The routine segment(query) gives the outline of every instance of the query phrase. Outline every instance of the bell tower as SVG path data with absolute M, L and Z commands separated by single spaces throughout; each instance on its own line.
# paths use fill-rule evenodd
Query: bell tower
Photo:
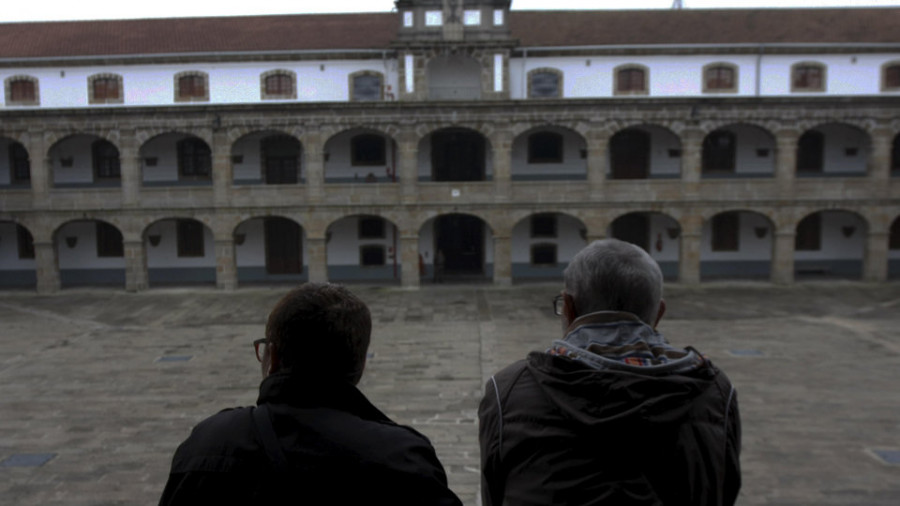
M 399 94 L 401 100 L 464 100 L 505 99 L 509 98 L 508 81 L 508 62 L 511 49 L 518 44 L 512 39 L 508 22 L 511 0 L 396 0 L 395 4 L 401 23 L 393 45 L 399 53 L 401 80 Z

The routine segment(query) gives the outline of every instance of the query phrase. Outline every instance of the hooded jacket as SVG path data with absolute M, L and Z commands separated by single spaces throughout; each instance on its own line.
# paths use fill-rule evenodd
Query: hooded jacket
M 629 313 L 600 312 L 577 319 L 570 333 L 545 353 L 535 352 L 489 379 L 479 411 L 483 501 L 485 506 L 556 505 L 676 505 L 680 506 L 733 505 L 740 487 L 740 424 L 736 394 L 726 375 L 693 349 L 680 350 L 670 346 L 661 335 Z

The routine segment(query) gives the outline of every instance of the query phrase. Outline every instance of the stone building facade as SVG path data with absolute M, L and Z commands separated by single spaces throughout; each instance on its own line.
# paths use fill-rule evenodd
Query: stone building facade
M 310 280 L 386 282 L 410 286 L 445 280 L 491 280 L 497 284 L 558 277 L 570 258 L 588 241 L 613 235 L 642 245 L 658 260 L 666 276 L 687 284 L 722 278 L 769 279 L 780 284 L 819 276 L 883 281 L 900 275 L 900 39 L 891 21 L 899 9 L 839 9 L 760 11 L 509 12 L 510 1 L 398 0 L 396 13 L 0 25 L 0 74 L 6 90 L 0 113 L 0 287 L 33 287 L 47 293 L 69 286 L 104 284 L 135 290 L 167 284 L 209 283 L 228 290 L 249 283 Z

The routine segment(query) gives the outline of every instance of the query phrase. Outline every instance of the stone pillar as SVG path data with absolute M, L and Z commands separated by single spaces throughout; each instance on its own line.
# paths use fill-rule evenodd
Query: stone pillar
M 893 132 L 888 129 L 880 128 L 873 131 L 871 137 L 871 151 L 868 165 L 868 175 L 872 180 L 885 185 L 890 178 L 893 136 Z
M 420 285 L 420 266 L 418 244 L 418 237 L 415 235 L 407 235 L 403 234 L 400 238 L 399 244 L 401 264 L 401 285 L 406 288 L 418 288 Z
M 681 132 L 682 159 L 681 172 L 681 179 L 683 183 L 694 183 L 699 182 L 701 178 L 702 162 L 702 145 L 704 136 L 703 131 L 698 128 L 687 128 Z
M 54 242 L 51 240 L 48 242 L 34 242 L 37 283 L 37 292 L 42 294 L 55 293 L 61 288 L 60 275 L 57 253 Z
M 326 241 L 324 237 L 307 237 L 306 241 L 308 277 L 308 282 L 328 282 L 327 267 Z
M 302 141 L 302 148 L 305 155 L 304 158 L 305 165 L 302 169 L 305 173 L 305 179 L 307 202 L 312 203 L 318 203 L 322 202 L 324 195 L 324 140 L 319 132 L 312 131 L 303 136 Z
M 210 145 L 212 161 L 212 179 L 214 199 L 215 206 L 224 207 L 229 205 L 231 198 L 231 192 L 233 185 L 233 168 L 231 160 L 231 143 L 226 131 L 221 128 L 212 132 L 212 147 Z
M 216 280 L 217 288 L 225 290 L 234 290 L 237 286 L 237 274 L 234 239 L 230 237 L 226 239 L 215 239 L 216 268 Z
M 505 130 L 497 130 L 490 138 L 491 145 L 493 152 L 493 159 L 494 201 L 508 201 L 511 196 L 512 145 L 513 141 L 512 135 L 510 131 Z
M 126 286 L 126 290 L 130 292 L 135 292 L 147 289 L 148 285 L 148 272 L 147 268 L 145 244 L 141 239 L 137 241 L 126 241 L 123 243 L 124 247 Z
M 494 260 L 493 264 L 494 268 L 493 281 L 495 285 L 506 286 L 511 285 L 512 281 L 511 240 L 510 236 L 494 236 Z
M 780 130 L 775 133 L 776 141 L 776 147 L 775 178 L 780 183 L 792 183 L 796 177 L 796 161 L 799 133 L 795 130 Z
M 602 130 L 591 130 L 588 134 L 586 139 L 587 147 L 587 180 L 592 193 L 600 190 L 606 178 L 607 166 L 607 151 L 610 138 L 609 132 Z
M 795 232 L 792 228 L 785 230 L 774 230 L 773 247 L 771 265 L 771 282 L 778 284 L 792 284 L 794 281 L 794 274 L 795 270 L 794 265 Z
M 691 285 L 700 283 L 700 249 L 702 237 L 702 226 L 703 220 L 701 216 L 697 215 L 687 215 L 681 219 L 679 267 L 679 282 L 684 284 Z
M 136 207 L 139 203 L 139 197 L 142 177 L 139 150 L 137 143 L 135 130 L 131 129 L 126 129 L 122 131 L 119 143 L 119 149 L 121 173 L 122 199 L 124 207 Z
M 30 132 L 28 142 L 26 148 L 28 150 L 30 166 L 30 179 L 33 201 L 34 208 L 45 208 L 49 206 L 49 190 L 52 186 L 52 162 L 48 155 L 43 137 L 39 132 Z
M 889 235 L 887 232 L 869 232 L 866 240 L 863 270 L 863 277 L 865 281 L 880 282 L 886 281 L 888 276 L 888 257 Z
M 417 198 L 418 166 L 418 140 L 414 131 L 408 130 L 400 133 L 397 137 L 398 172 L 401 186 L 401 203 L 408 204 L 416 202 Z

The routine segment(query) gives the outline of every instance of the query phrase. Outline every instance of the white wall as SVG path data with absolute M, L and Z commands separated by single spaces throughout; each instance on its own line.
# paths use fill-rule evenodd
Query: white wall
M 65 224 L 56 233 L 56 244 L 60 269 L 125 268 L 125 263 L 124 257 L 97 257 L 96 221 L 79 221 Z M 77 242 L 74 248 L 69 248 L 66 242 L 66 237 L 77 237 Z
M 161 240 L 157 246 L 151 246 L 146 238 L 145 244 L 148 268 L 185 267 L 212 267 L 216 266 L 215 255 L 215 245 L 212 231 L 204 225 L 204 257 L 178 257 L 176 220 L 169 219 L 152 224 L 145 232 L 145 238 L 152 234 L 161 234 Z
M 150 139 L 140 147 L 140 161 L 144 182 L 175 181 L 179 180 L 177 152 L 177 142 L 190 136 L 183 134 L 163 134 Z M 157 165 L 152 167 L 146 165 L 146 160 L 149 156 L 157 158 Z
M 326 142 L 325 151 L 329 154 L 329 158 L 325 165 L 325 178 L 355 178 L 361 182 L 365 180 L 366 176 L 371 173 L 381 180 L 387 177 L 385 167 L 396 167 L 393 159 L 392 138 L 375 131 L 362 129 L 355 129 L 342 132 L 332 137 Z M 351 138 L 361 134 L 375 134 L 385 139 L 385 164 L 376 166 L 352 166 Z
M 389 222 L 385 221 L 385 237 L 378 239 L 359 239 L 358 230 L 359 216 L 354 216 L 339 220 L 328 228 L 331 238 L 327 245 L 327 265 L 351 265 L 356 266 L 360 265 L 360 247 L 368 245 L 382 245 L 385 250 L 385 264 L 390 265 L 394 262 L 390 257 L 392 252 L 395 227 Z M 398 266 L 400 260 L 398 256 L 397 260 Z
M 92 143 L 100 138 L 93 136 L 80 134 L 71 136 L 57 143 L 49 150 L 50 162 L 52 168 L 53 182 L 57 184 L 74 183 L 89 183 L 93 181 Z M 73 157 L 73 163 L 71 167 L 61 167 L 61 158 L 68 158 Z
M 748 261 L 753 260 L 757 261 L 770 260 L 772 255 L 772 243 L 774 231 L 772 226 L 766 217 L 760 214 L 749 212 L 739 212 L 739 223 L 740 227 L 738 243 L 739 247 L 737 251 L 712 251 L 711 220 L 707 220 L 703 223 L 700 253 L 702 260 L 719 261 Z M 764 227 L 768 230 L 763 238 L 758 238 L 755 234 L 755 227 Z
M 572 175 L 586 177 L 587 167 L 587 160 L 581 157 L 580 151 L 586 148 L 586 142 L 577 132 L 557 127 L 548 126 L 527 131 L 516 138 L 513 143 L 512 150 L 512 176 L 561 175 Z M 561 134 L 563 138 L 563 159 L 561 163 L 528 163 L 528 139 L 530 135 L 540 132 L 550 132 Z
M 836 211 L 823 211 L 822 216 L 821 229 L 822 233 L 821 240 L 821 249 L 817 251 L 795 251 L 794 260 L 854 259 L 858 260 L 863 258 L 867 232 L 864 221 L 856 215 L 848 212 Z M 842 230 L 843 226 L 855 226 L 855 231 L 852 236 L 848 238 L 844 236 Z
M 511 253 L 512 263 L 530 263 L 531 259 L 530 254 L 532 244 L 552 243 L 557 245 L 557 263 L 569 262 L 573 256 L 586 246 L 586 241 L 582 239 L 580 233 L 585 227 L 583 223 L 576 218 L 562 214 L 556 214 L 557 220 L 557 236 L 552 238 L 544 237 L 530 238 L 530 216 L 518 222 L 513 229 L 511 240 Z
M 865 173 L 870 149 L 868 136 L 863 132 L 845 125 L 829 124 L 816 128 L 824 134 L 824 160 L 823 173 Z M 847 156 L 845 148 L 856 148 L 858 153 L 854 156 Z

